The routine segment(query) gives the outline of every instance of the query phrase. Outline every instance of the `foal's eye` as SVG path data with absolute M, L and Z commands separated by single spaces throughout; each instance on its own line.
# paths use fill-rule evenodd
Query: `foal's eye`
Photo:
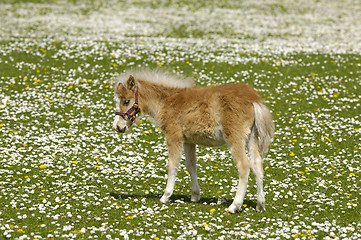
M 129 105 L 130 101 L 131 100 L 124 100 L 123 105 L 125 106 Z

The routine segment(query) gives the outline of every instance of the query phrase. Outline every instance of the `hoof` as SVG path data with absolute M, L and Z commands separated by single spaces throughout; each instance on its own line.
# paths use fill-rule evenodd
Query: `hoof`
M 237 207 L 236 207 L 233 205 L 230 206 L 226 209 L 226 213 L 230 213 L 233 214 L 237 211 Z
M 199 202 L 200 200 L 200 195 L 192 195 L 191 198 L 191 202 Z
M 169 199 L 163 196 L 160 200 L 160 203 L 164 204 L 168 203 L 168 201 Z
M 257 205 L 256 207 L 256 211 L 260 213 L 266 212 L 264 211 L 266 210 L 264 205 Z
M 234 214 L 235 212 L 230 211 L 232 210 L 226 209 L 226 213 L 229 214 Z

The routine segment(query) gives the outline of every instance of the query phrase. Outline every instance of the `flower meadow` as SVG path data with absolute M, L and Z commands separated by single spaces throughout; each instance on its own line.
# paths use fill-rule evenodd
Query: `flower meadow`
M 133 0 L 121 1 L 34 1 L 4 0 L 0 4 L 0 238 L 9 239 L 257 239 L 361 239 L 361 233 L 361 140 L 361 14 L 361 3 L 356 0 L 328 1 L 285 0 L 239 1 L 218 0 L 214 1 Z M 268 154 L 264 159 L 266 204 L 266 213 L 255 212 L 257 199 L 255 181 L 251 172 L 244 205 L 237 214 L 228 214 L 224 211 L 234 198 L 238 178 L 234 163 L 227 147 L 215 148 L 198 147 L 198 173 L 202 194 L 200 203 L 190 202 L 190 178 L 182 159 L 174 193 L 169 204 L 159 204 L 167 180 L 167 150 L 163 133 L 144 115 L 129 135 L 120 135 L 111 129 L 115 111 L 113 99 L 113 75 L 138 67 L 165 69 L 178 75 L 192 77 L 197 85 L 203 86 L 239 82 L 250 84 L 262 95 L 274 118 L 276 135 Z

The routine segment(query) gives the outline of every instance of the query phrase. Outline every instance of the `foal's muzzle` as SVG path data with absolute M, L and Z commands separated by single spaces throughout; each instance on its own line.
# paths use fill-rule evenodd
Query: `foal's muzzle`
M 126 129 L 126 127 L 122 128 L 118 126 L 117 126 L 115 130 L 120 133 L 125 133 Z

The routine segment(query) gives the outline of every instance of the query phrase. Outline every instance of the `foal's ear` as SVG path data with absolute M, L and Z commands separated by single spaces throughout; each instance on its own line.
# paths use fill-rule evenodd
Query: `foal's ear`
M 129 90 L 134 91 L 135 91 L 136 86 L 135 79 L 132 75 L 130 75 L 128 80 L 127 81 L 127 86 Z

